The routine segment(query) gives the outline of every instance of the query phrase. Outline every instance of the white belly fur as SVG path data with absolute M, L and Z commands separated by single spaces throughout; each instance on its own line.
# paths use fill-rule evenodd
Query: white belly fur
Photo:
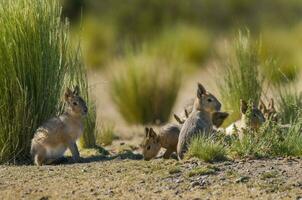
M 230 126 L 226 128 L 226 135 L 233 135 L 235 132 L 235 124 L 231 124 Z
M 49 159 L 56 159 L 62 157 L 67 149 L 67 147 L 63 145 L 59 145 L 55 147 L 46 147 L 46 157 Z

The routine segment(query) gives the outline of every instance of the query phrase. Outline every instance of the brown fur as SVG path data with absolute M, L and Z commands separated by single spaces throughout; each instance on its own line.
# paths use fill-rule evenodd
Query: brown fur
M 79 95 L 79 89 L 77 86 L 73 92 L 67 88 L 65 95 L 65 100 L 66 104 L 65 113 L 55 118 L 50 119 L 37 129 L 31 144 L 31 154 L 33 157 L 36 165 L 50 164 L 58 159 L 62 158 L 67 148 L 69 148 L 75 161 L 78 161 L 80 157 L 76 143 L 76 140 L 82 135 L 84 126 L 81 118 L 87 114 L 87 108 L 86 104 L 83 99 Z
M 143 142 L 142 146 L 144 158 L 145 160 L 149 160 L 157 156 L 157 155 L 161 148 L 165 148 L 167 150 L 166 151 L 163 156 L 166 159 L 170 158 L 171 154 L 176 151 L 179 133 L 181 128 L 177 125 L 171 123 L 164 126 L 160 129 L 159 134 L 155 134 L 157 133 L 151 128 L 146 128 L 146 136 Z
M 164 126 L 160 129 L 159 134 L 156 134 L 154 130 L 146 128 L 146 137 L 142 145 L 143 151 L 143 153 L 145 160 L 149 160 L 157 156 L 158 153 L 160 149 L 159 146 L 166 149 L 166 151 L 163 157 L 166 159 L 170 158 L 171 154 L 175 152 L 177 152 L 177 146 L 180 130 L 182 126 L 182 125 L 185 121 L 185 119 L 181 120 L 176 114 L 174 116 L 179 123 L 179 125 L 174 124 L 170 123 Z M 224 120 L 228 117 L 228 113 L 222 112 L 217 112 L 213 113 L 212 118 L 213 123 L 217 128 L 221 126 Z M 187 114 L 187 118 L 189 117 Z M 186 110 L 185 113 L 187 113 Z
M 247 103 L 245 101 L 241 100 L 240 102 L 241 112 L 241 119 L 232 124 L 228 127 L 226 129 L 226 134 L 228 135 L 232 135 L 238 131 L 239 137 L 241 140 L 243 136 L 243 130 L 249 128 L 254 130 L 259 128 L 265 121 L 265 119 L 261 111 L 256 107 L 252 108 L 250 123 L 248 123 L 248 120 L 246 114 L 248 107 Z
M 219 128 L 224 122 L 229 115 L 227 112 L 214 112 L 212 115 L 212 122 L 215 127 L 215 128 Z M 186 114 L 186 118 L 180 119 L 180 117 L 178 115 L 174 114 L 174 117 L 177 122 L 181 125 L 184 124 L 184 123 L 189 116 L 190 115 Z M 186 109 L 185 112 L 186 113 L 187 113 Z
M 221 107 L 221 103 L 211 93 L 207 92 L 203 86 L 199 82 L 198 85 L 197 94 L 194 102 L 192 111 L 188 119 L 184 123 L 181 129 L 178 142 L 177 148 L 177 152 L 179 159 L 182 159 L 184 155 L 188 148 L 189 143 L 193 137 L 199 134 L 211 134 L 213 129 L 212 113 L 219 111 Z

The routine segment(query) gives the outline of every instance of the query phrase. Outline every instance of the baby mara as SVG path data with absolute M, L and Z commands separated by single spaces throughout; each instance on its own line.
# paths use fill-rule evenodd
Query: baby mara
M 83 117 L 87 115 L 88 110 L 85 102 L 79 94 L 79 87 L 75 87 L 74 91 L 71 91 L 68 87 L 65 93 L 65 101 L 66 105 L 64 113 L 58 117 L 53 118 L 47 121 L 41 126 L 37 129 L 31 144 L 31 154 L 34 160 L 34 163 L 39 166 L 47 164 L 51 164 L 58 161 L 62 159 L 67 148 L 71 151 L 73 160 L 78 163 L 80 157 L 78 149 L 76 142 L 78 138 L 82 135 L 84 128 Z
M 259 128 L 265 121 L 265 118 L 263 114 L 260 109 L 258 109 L 254 104 L 250 110 L 251 113 L 249 115 L 251 116 L 248 116 L 248 113 L 247 112 L 249 107 L 247 103 L 243 100 L 241 100 L 240 103 L 240 105 L 241 119 L 232 124 L 228 127 L 226 129 L 226 135 L 232 135 L 236 133 L 238 133 L 239 137 L 239 139 L 242 139 L 243 137 L 244 130 L 249 129 L 255 130 Z

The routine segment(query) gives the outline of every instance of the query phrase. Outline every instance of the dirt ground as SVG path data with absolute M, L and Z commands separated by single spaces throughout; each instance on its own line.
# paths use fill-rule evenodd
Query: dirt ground
M 97 104 L 98 124 L 114 123 L 115 127 L 115 133 L 119 139 L 114 141 L 112 146 L 105 147 L 111 154 L 106 156 L 95 150 L 81 150 L 82 163 L 76 163 L 68 162 L 62 165 L 37 167 L 32 165 L 13 166 L 7 165 L 0 165 L 0 199 L 112 199 L 215 199 L 302 199 L 302 160 L 298 158 L 283 158 L 267 160 L 240 160 L 211 164 L 195 160 L 182 161 L 157 159 L 150 161 L 143 161 L 138 147 L 143 135 L 143 126 L 130 126 L 125 123 L 112 103 L 108 94 L 109 86 L 108 75 L 94 72 L 89 74 L 90 86 Z M 182 86 L 180 94 L 173 112 L 179 113 L 187 100 L 194 96 L 198 80 L 206 85 L 207 89 L 218 96 L 214 80 L 215 74 L 213 69 L 203 69 L 192 74 L 186 80 Z
M 100 156 L 84 160 L 86 163 L 39 167 L 33 166 L 1 166 L 0 171 L 0 198 L 3 199 L 276 199 L 302 199 L 302 160 L 294 158 L 267 160 L 250 160 L 230 161 L 213 164 L 209 164 L 194 160 L 179 162 L 173 159 L 169 160 L 157 159 L 151 161 L 137 160 L 141 157 L 131 154 L 126 154 L 113 158 Z

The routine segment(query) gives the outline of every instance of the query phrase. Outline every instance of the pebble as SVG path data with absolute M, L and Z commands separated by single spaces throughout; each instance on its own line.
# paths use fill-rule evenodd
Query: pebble
M 195 181 L 191 183 L 191 187 L 193 187 L 193 188 L 201 185 L 200 184 L 198 181 Z
M 238 178 L 235 182 L 238 183 L 244 183 L 248 182 L 248 181 L 250 178 L 246 176 L 242 176 Z

